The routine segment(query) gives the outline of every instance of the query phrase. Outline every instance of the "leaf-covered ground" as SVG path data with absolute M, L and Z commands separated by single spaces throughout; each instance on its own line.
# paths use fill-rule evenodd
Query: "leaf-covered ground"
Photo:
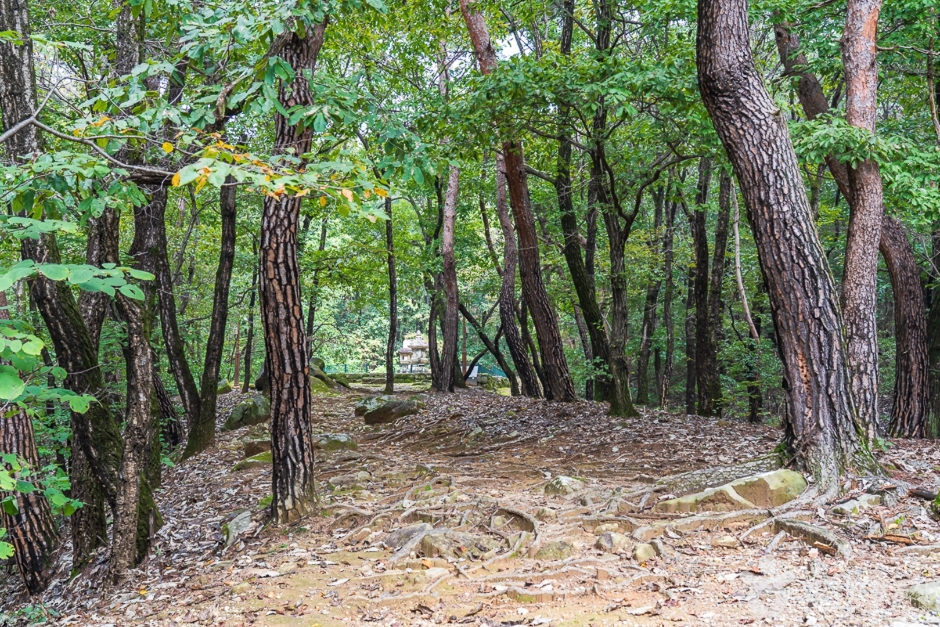
M 831 530 L 850 542 L 851 556 L 843 559 L 769 527 L 750 530 L 759 519 L 735 515 L 700 519 L 653 513 L 649 507 L 668 494 L 654 485 L 658 479 L 698 469 L 732 466 L 767 455 L 780 440 L 779 429 L 746 423 L 650 411 L 633 420 L 611 419 L 600 404 L 584 402 L 568 405 L 501 396 L 478 390 L 429 397 L 425 409 L 392 425 L 367 426 L 353 414 L 353 404 L 369 390 L 316 397 L 316 431 L 352 435 L 359 450 L 320 451 L 318 473 L 324 514 L 290 527 L 267 526 L 262 501 L 270 492 L 270 469 L 266 465 L 235 471 L 246 440 L 264 440 L 263 426 L 221 433 L 217 448 L 167 470 L 157 497 L 165 521 L 150 557 L 120 588 L 103 587 L 104 560 L 69 582 L 65 555 L 60 576 L 42 599 L 50 622 L 63 625 L 505 625 L 895 625 L 940 623 L 937 617 L 913 607 L 903 594 L 910 585 L 936 580 L 940 554 L 923 547 L 940 543 L 940 528 L 918 499 L 886 490 L 884 504 L 841 516 L 815 505 L 799 517 Z M 940 450 L 926 442 L 896 441 L 880 457 L 893 476 L 918 486 L 936 487 Z M 0 605 L 8 615 L 29 604 L 13 574 L 3 576 Z M 224 546 L 222 525 L 248 509 L 252 520 L 231 546 Z M 578 479 L 569 495 L 546 495 L 546 484 L 559 475 Z M 648 526 L 656 529 L 653 554 L 633 555 Z M 847 484 L 848 498 L 882 487 L 873 481 Z M 221 397 L 220 425 L 241 394 Z

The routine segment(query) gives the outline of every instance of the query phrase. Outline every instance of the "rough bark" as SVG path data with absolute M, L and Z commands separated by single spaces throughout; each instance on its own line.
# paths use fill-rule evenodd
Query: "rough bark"
M 863 434 L 869 444 L 874 441 L 878 430 L 878 351 L 876 318 L 878 246 L 884 214 L 882 184 L 879 166 L 874 160 L 866 160 L 849 169 L 849 185 L 852 191 L 853 202 L 846 237 L 842 299 L 852 390 Z M 877 90 L 876 39 L 881 0 L 848 0 L 845 27 L 842 39 L 842 54 L 846 83 L 846 121 L 849 125 L 864 129 L 874 134 L 877 115 Z
M 670 200 L 667 204 L 663 249 L 664 263 L 663 316 L 666 333 L 666 346 L 662 377 L 659 383 L 659 407 L 666 409 L 669 390 L 674 368 L 675 350 L 675 338 L 674 321 L 672 313 L 672 305 L 675 288 L 674 273 L 674 228 L 677 205 L 675 201 Z
M 396 354 L 396 341 L 398 330 L 397 285 L 393 230 L 392 203 L 391 198 L 386 198 L 384 203 L 387 216 L 385 227 L 387 263 L 389 282 L 389 327 L 386 350 L 386 375 L 385 394 L 392 394 L 394 390 L 395 362 Z M 313 316 L 313 309 L 311 306 L 308 327 Z M 323 237 L 320 244 L 324 243 L 325 237 Z
M 539 255 L 538 240 L 529 196 L 522 144 L 519 140 L 510 139 L 503 141 L 503 156 L 517 235 L 519 239 L 519 267 L 524 297 L 532 313 L 532 317 L 541 350 L 541 360 L 546 382 L 545 396 L 550 400 L 569 402 L 577 400 L 577 396 L 564 353 L 556 316 L 544 286 Z M 460 0 L 461 10 L 471 38 L 481 74 L 487 75 L 495 71 L 497 60 L 486 25 L 481 14 L 470 6 L 470 0 Z
M 248 327 L 245 346 L 244 369 L 244 379 L 242 387 L 242 392 L 247 394 L 251 380 L 251 372 L 254 335 L 254 319 L 257 290 L 258 268 L 258 263 L 255 263 L 252 273 L 251 293 L 249 298 L 248 317 Z M 254 257 L 257 257 L 256 243 L 253 239 L 252 244 Z
M 529 397 L 538 398 L 541 394 L 538 378 L 531 363 L 528 358 L 525 345 L 516 321 L 515 297 L 515 287 L 517 260 L 517 251 L 515 231 L 510 218 L 507 203 L 505 172 L 502 155 L 497 154 L 497 196 L 496 201 L 497 215 L 503 236 L 503 253 L 504 259 L 502 280 L 499 301 L 500 318 L 510 355 L 520 380 L 521 393 Z
M 920 284 L 920 272 L 913 249 L 904 232 L 902 225 L 894 219 L 884 215 L 878 249 L 885 261 L 894 292 L 896 337 L 896 371 L 894 401 L 889 429 L 894 436 L 921 437 L 914 434 L 925 433 L 928 410 L 928 393 L 927 324 L 923 291 Z M 815 75 L 806 70 L 806 57 L 800 50 L 799 39 L 784 22 L 773 26 L 780 59 L 788 75 L 798 76 L 797 95 L 806 116 L 811 120 L 829 111 L 829 104 Z M 828 154 L 824 160 L 840 192 L 852 208 L 854 199 L 849 182 L 848 167 L 834 154 Z
M 636 372 L 637 380 L 637 387 L 636 404 L 641 405 L 650 405 L 650 389 L 649 366 L 653 336 L 655 332 L 658 320 L 657 314 L 659 293 L 662 285 L 662 280 L 655 276 L 648 279 L 643 312 L 643 319 L 641 329 L 641 342 Z M 666 190 L 662 187 L 654 192 L 654 217 L 653 228 L 654 234 L 658 234 L 662 226 L 663 213 Z M 657 237 L 651 237 L 648 243 L 651 255 L 655 260 L 655 254 L 659 244 Z
M 719 179 L 719 200 L 714 232 L 714 246 L 709 281 L 707 308 L 707 336 L 711 352 L 711 373 L 703 387 L 707 389 L 709 400 L 713 413 L 721 415 L 724 405 L 723 395 L 719 376 L 720 372 L 717 358 L 718 354 L 718 344 L 721 339 L 722 325 L 722 291 L 729 230 L 731 179 L 727 171 L 722 170 Z
M 459 169 L 450 165 L 447 187 L 444 202 L 444 217 L 441 237 L 442 275 L 444 295 L 444 306 L 442 323 L 443 337 L 440 392 L 453 392 L 456 378 L 455 372 L 458 338 L 458 312 L 459 300 L 454 247 L 454 233 L 456 217 L 456 208 L 459 189 Z
M 28 493 L 16 492 L 15 497 L 17 513 L 11 515 L 0 508 L 0 527 L 7 529 L 7 540 L 14 546 L 14 562 L 28 591 L 32 596 L 43 592 L 50 584 L 60 540 L 49 503 L 40 490 Z M 0 417 L 0 455 L 14 454 L 31 468 L 37 470 L 41 467 L 30 416 L 22 408 L 4 417 Z M 6 311 L 1 311 L 0 318 L 5 318 Z
M 508 362 L 498 347 L 499 338 L 502 332 L 502 326 L 498 329 L 497 333 L 492 340 L 487 336 L 483 327 L 477 319 L 465 307 L 461 302 L 459 309 L 466 322 L 469 322 L 481 341 L 489 352 L 493 355 L 500 367 L 506 374 L 511 386 L 511 394 L 515 396 L 519 395 L 519 389 L 517 379 L 515 373 L 510 367 Z
M 236 247 L 236 209 L 237 187 L 234 179 L 229 176 L 220 190 L 221 235 L 219 259 L 215 281 L 214 296 L 201 380 L 198 413 L 191 421 L 186 447 L 183 452 L 183 460 L 193 456 L 215 443 L 217 394 L 229 307 L 228 301 Z
M 265 197 L 262 217 L 260 251 L 260 299 L 271 394 L 271 431 L 273 464 L 272 515 L 280 523 L 291 522 L 311 512 L 316 497 L 314 481 L 314 456 L 310 412 L 311 396 L 308 348 L 304 333 L 297 253 L 297 229 L 302 198 L 296 196 L 279 198 Z M 323 42 L 326 24 L 325 20 L 309 29 L 300 25 L 285 33 L 278 53 L 296 72 L 293 82 L 281 82 L 278 97 L 284 109 L 313 103 L 310 87 L 303 75 L 304 70 L 313 71 Z M 310 151 L 313 130 L 290 125 L 289 120 L 279 113 L 275 117 L 275 152 L 283 155 L 290 147 L 297 156 Z
M 686 312 L 684 320 L 685 346 L 684 354 L 686 369 L 685 402 L 685 408 L 686 414 L 696 414 L 696 385 L 697 381 L 695 356 L 696 350 L 696 342 L 694 306 L 695 298 L 695 277 L 694 268 L 691 264 L 687 269 L 685 306 Z
M 853 403 L 836 289 L 812 221 L 811 210 L 801 179 L 798 162 L 782 116 L 765 89 L 751 52 L 746 0 L 698 0 L 697 62 L 699 86 L 704 102 L 740 182 L 763 273 L 767 283 L 788 396 L 787 412 L 784 417 L 787 450 L 798 466 L 813 474 L 824 489 L 836 488 L 841 470 L 861 465 L 871 469 L 874 465 L 863 440 Z

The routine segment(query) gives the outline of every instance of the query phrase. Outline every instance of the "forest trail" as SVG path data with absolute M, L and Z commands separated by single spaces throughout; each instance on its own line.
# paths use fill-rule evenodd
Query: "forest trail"
M 270 466 L 232 470 L 244 456 L 244 442 L 264 437 L 262 425 L 222 432 L 216 448 L 166 471 L 157 497 L 165 522 L 150 558 L 119 590 L 99 591 L 97 569 L 66 583 L 60 576 L 44 597 L 62 625 L 214 625 L 298 626 L 467 624 L 472 625 L 890 625 L 929 624 L 903 595 L 909 586 L 935 579 L 939 553 L 864 540 L 882 527 L 921 546 L 940 543 L 940 527 L 912 497 L 842 518 L 820 509 L 809 516 L 851 542 L 851 558 L 832 557 L 793 538 L 764 528 L 739 541 L 755 519 L 732 515 L 714 529 L 685 523 L 678 516 L 631 511 L 630 493 L 648 488 L 657 478 L 695 469 L 740 463 L 768 453 L 779 443 L 780 431 L 769 426 L 652 411 L 628 422 L 607 417 L 600 403 L 553 404 L 524 398 L 507 398 L 479 390 L 428 397 L 426 409 L 392 424 L 367 426 L 352 410 L 365 388 L 341 394 L 316 396 L 315 431 L 351 435 L 359 450 L 318 451 L 318 475 L 325 515 L 280 529 L 264 525 L 261 501 L 271 490 Z M 897 440 L 881 458 L 900 479 L 931 486 L 940 465 L 940 453 L 927 442 Z M 225 548 L 221 525 L 246 509 L 242 533 Z M 548 481 L 560 475 L 575 478 L 569 494 L 546 495 Z M 658 538 L 641 548 L 636 526 L 659 523 Z M 220 425 L 243 395 L 232 393 L 220 398 Z

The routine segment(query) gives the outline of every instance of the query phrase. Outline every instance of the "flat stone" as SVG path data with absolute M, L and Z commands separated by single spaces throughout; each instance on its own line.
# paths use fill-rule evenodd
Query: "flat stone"
M 355 440 L 347 434 L 322 433 L 314 436 L 314 448 L 320 450 L 324 450 L 329 452 L 341 450 L 358 450 L 358 446 Z
M 422 539 L 420 545 L 421 551 L 425 557 L 451 557 L 455 558 L 468 557 L 476 558 L 499 547 L 500 543 L 486 536 L 477 536 L 472 534 L 454 531 L 450 529 L 437 529 L 426 534 Z
M 450 572 L 447 568 L 439 567 L 432 567 L 427 569 L 414 572 L 410 578 L 412 582 L 416 584 L 434 581 L 449 574 Z
M 549 508 L 542 507 L 535 513 L 535 518 L 540 521 L 552 521 L 557 519 L 557 512 Z
M 832 507 L 831 512 L 836 515 L 849 516 L 854 516 L 867 509 L 873 506 L 880 505 L 882 501 L 881 496 L 870 494 L 864 494 L 855 499 L 853 499 Z
M 932 611 L 940 611 L 940 581 L 936 581 L 928 583 L 916 585 L 907 589 L 905 595 L 911 602 L 916 607 Z
M 607 553 L 622 553 L 627 549 L 630 543 L 630 539 L 626 536 L 622 534 L 614 532 L 604 532 L 598 537 L 594 547 Z
M 242 595 L 247 593 L 251 591 L 251 584 L 248 582 L 240 582 L 232 586 L 230 590 L 232 594 L 237 595 Z
M 371 478 L 371 474 L 365 471 L 357 471 L 359 472 L 345 474 L 332 477 L 326 482 L 328 486 L 332 491 L 341 490 L 361 489 L 363 483 L 368 482 Z
M 649 561 L 655 558 L 657 555 L 655 548 L 652 544 L 644 543 L 640 543 L 635 546 L 633 550 L 633 557 L 636 562 L 643 563 Z
M 222 530 L 224 545 L 226 548 L 234 544 L 240 534 L 245 532 L 252 526 L 251 515 L 251 511 L 247 510 L 238 514 L 228 522 L 222 525 Z
M 805 491 L 807 484 L 805 479 L 800 473 L 787 469 L 780 469 L 748 477 L 742 478 L 727 484 L 742 498 L 761 508 L 777 507 L 793 500 Z
M 546 495 L 556 495 L 565 496 L 573 494 L 583 489 L 585 486 L 584 482 L 574 478 L 566 476 L 556 476 L 545 486 L 544 491 Z
M 287 562 L 282 564 L 277 568 L 277 572 L 283 575 L 291 574 L 297 571 L 298 567 L 297 563 L 293 562 Z
M 899 554 L 918 555 L 930 555 L 934 553 L 940 553 L 940 544 L 934 544 L 932 545 L 915 545 L 902 547 L 895 550 L 895 553 Z
M 574 551 L 574 546 L 565 541 L 555 541 L 541 546 L 534 555 L 535 559 L 547 560 L 560 560 L 571 556 Z
M 385 544 L 391 548 L 396 549 L 400 548 L 406 544 L 416 536 L 430 532 L 433 528 L 430 524 L 424 523 L 420 523 L 408 526 L 390 533 L 384 540 Z
M 711 543 L 713 547 L 728 548 L 737 548 L 740 546 L 740 542 L 734 537 L 729 535 L 724 535 L 712 541 Z
M 265 423 L 270 419 L 271 409 L 268 399 L 260 395 L 255 395 L 235 406 L 222 428 L 225 430 L 234 430 L 242 427 Z
M 270 450 L 247 458 L 237 462 L 233 468 L 234 471 L 239 471 L 254 468 L 261 468 L 270 467 L 273 462 L 273 456 Z
M 710 511 L 720 512 L 742 510 L 756 508 L 755 504 L 743 498 L 727 485 L 678 498 L 661 501 L 654 506 L 655 511 L 667 513 Z
M 382 395 L 373 397 L 368 397 L 359 402 L 355 407 L 355 415 L 363 417 L 365 424 L 379 424 L 392 423 L 402 417 L 415 414 L 424 406 L 423 396 L 416 395 L 407 399 L 400 399 L 391 395 Z

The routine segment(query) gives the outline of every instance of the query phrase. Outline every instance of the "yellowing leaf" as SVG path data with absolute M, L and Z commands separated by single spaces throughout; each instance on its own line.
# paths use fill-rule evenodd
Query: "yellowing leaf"
M 111 117 L 105 116 L 93 123 L 89 126 L 95 127 L 99 127 L 103 125 L 108 121 L 109 121 Z
M 388 196 L 388 191 L 382 188 L 375 188 L 373 191 L 379 196 L 383 198 L 389 197 Z
M 162 147 L 163 151 L 168 154 L 173 152 L 174 148 L 173 144 L 169 142 L 163 142 Z
M 353 200 L 353 193 L 351 190 L 347 189 L 342 189 L 341 194 L 350 202 L 354 201 Z
M 366 217 L 370 222 L 371 223 L 375 223 L 377 219 L 376 216 L 372 215 L 367 215 Z
M 297 197 L 301 197 L 305 196 L 310 192 L 310 188 L 306 188 L 299 191 L 294 195 Z
M 321 207 L 325 207 L 327 204 L 327 200 L 325 196 L 321 196 L 319 199 L 319 203 Z
M 365 199 L 369 199 L 371 194 L 369 190 L 365 190 L 364 193 L 364 197 Z
M 172 178 L 171 182 L 172 186 L 176 187 L 179 186 L 180 182 L 180 174 L 178 171 Z
M 200 176 L 197 180 L 195 191 L 197 193 L 206 185 L 207 181 L 207 177 L 204 176 Z

